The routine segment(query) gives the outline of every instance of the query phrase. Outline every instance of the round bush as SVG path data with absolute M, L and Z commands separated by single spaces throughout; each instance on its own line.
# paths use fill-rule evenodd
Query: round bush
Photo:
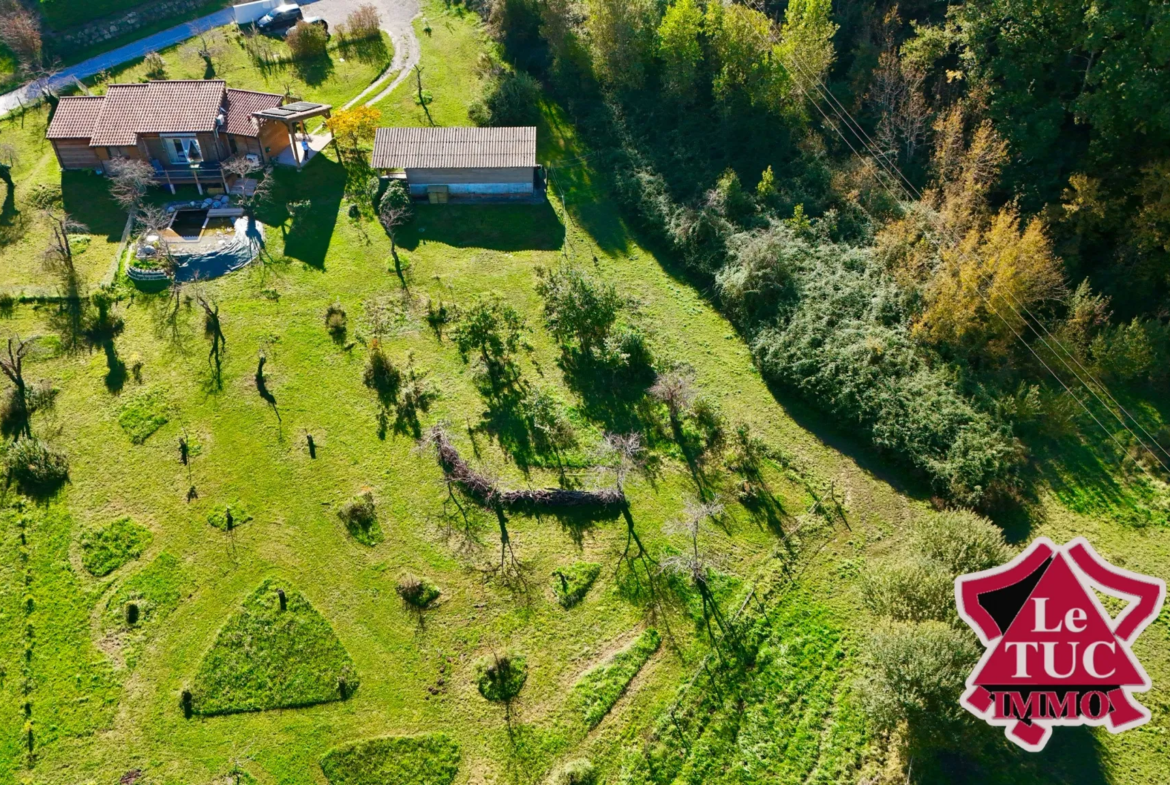
M 597 773 L 591 761 L 584 759 L 576 759 L 568 761 L 558 768 L 551 779 L 550 785 L 595 785 L 597 781 Z
M 18 441 L 9 448 L 6 458 L 9 474 L 18 484 L 27 489 L 50 489 L 62 483 L 68 478 L 68 458 L 62 453 L 52 449 L 36 438 L 26 438 Z
M 476 680 L 479 691 L 485 699 L 495 702 L 509 702 L 517 696 L 525 684 L 527 677 L 526 659 L 521 655 L 506 653 L 498 655 L 494 654 L 483 658 L 476 664 Z

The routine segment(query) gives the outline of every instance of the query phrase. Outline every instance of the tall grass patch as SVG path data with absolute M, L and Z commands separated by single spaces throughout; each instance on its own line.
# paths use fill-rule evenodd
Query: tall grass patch
M 133 444 L 142 444 L 160 428 L 169 421 L 169 404 L 162 390 L 152 389 L 138 392 L 127 400 L 121 407 L 118 417 L 119 424 L 129 437 Z
M 616 654 L 606 662 L 588 671 L 573 687 L 569 699 L 569 705 L 589 728 L 595 727 L 609 712 L 632 680 L 660 646 L 660 635 L 655 629 L 651 628 L 644 631 L 630 647 Z
M 554 593 L 559 603 L 567 609 L 577 605 L 588 593 L 599 574 L 601 568 L 599 564 L 586 562 L 575 562 L 572 566 L 554 571 L 552 579 Z
M 298 591 L 280 587 L 285 584 L 269 579 L 244 601 L 242 610 L 227 621 L 204 658 L 192 683 L 190 707 L 194 714 L 211 715 L 305 706 L 346 699 L 358 688 L 359 680 L 354 664 L 326 619 Z
M 150 530 L 132 521 L 126 516 L 100 528 L 84 532 L 81 537 L 82 562 L 87 571 L 96 577 L 104 577 L 130 561 L 137 558 L 145 551 L 152 539 Z
M 441 733 L 413 736 L 395 736 L 364 740 L 343 745 L 329 751 L 321 760 L 321 768 L 331 785 L 446 785 L 453 782 L 458 772 L 460 757 L 459 747 L 450 737 Z

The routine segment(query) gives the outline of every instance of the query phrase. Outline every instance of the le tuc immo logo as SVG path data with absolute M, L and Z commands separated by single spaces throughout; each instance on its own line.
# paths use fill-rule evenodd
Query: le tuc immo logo
M 1130 572 L 1107 563 L 1082 537 L 1061 546 L 1041 537 L 1016 559 L 1001 567 L 958 577 L 955 589 L 959 614 L 975 631 L 987 650 L 967 680 L 960 705 L 992 725 L 1004 727 L 1007 738 L 1030 752 L 1044 749 L 1054 726 L 1103 725 L 1115 734 L 1138 726 L 1150 719 L 1150 711 L 1134 699 L 1134 692 L 1146 692 L 1152 684 L 1130 647 L 1140 634 L 1160 613 L 1166 589 L 1162 580 Z M 1097 591 L 1127 603 L 1115 616 L 1111 616 L 1099 599 Z

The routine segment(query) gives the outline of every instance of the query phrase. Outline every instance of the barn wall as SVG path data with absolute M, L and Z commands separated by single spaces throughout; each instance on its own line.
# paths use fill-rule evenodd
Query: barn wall
M 52 140 L 61 169 L 94 169 L 100 167 L 100 160 L 95 150 L 89 146 L 89 139 L 83 139 L 69 140 L 63 139 Z
M 510 168 L 462 168 L 440 169 L 414 168 L 406 170 L 407 178 L 411 185 L 444 184 L 528 184 L 531 190 L 535 170 L 531 167 L 512 167 Z

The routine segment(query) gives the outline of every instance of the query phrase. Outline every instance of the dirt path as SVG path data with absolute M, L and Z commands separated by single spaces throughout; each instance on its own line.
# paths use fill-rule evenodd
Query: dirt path
M 419 42 L 413 28 L 413 21 L 420 13 L 418 0 L 373 0 L 381 15 L 382 27 L 391 37 L 394 50 L 393 62 L 380 77 L 342 107 L 348 109 L 360 102 L 368 106 L 384 98 L 409 76 L 412 68 L 419 62 L 420 54 Z M 312 5 L 313 15 L 322 16 L 333 26 L 343 21 L 353 9 L 370 0 L 319 0 Z

